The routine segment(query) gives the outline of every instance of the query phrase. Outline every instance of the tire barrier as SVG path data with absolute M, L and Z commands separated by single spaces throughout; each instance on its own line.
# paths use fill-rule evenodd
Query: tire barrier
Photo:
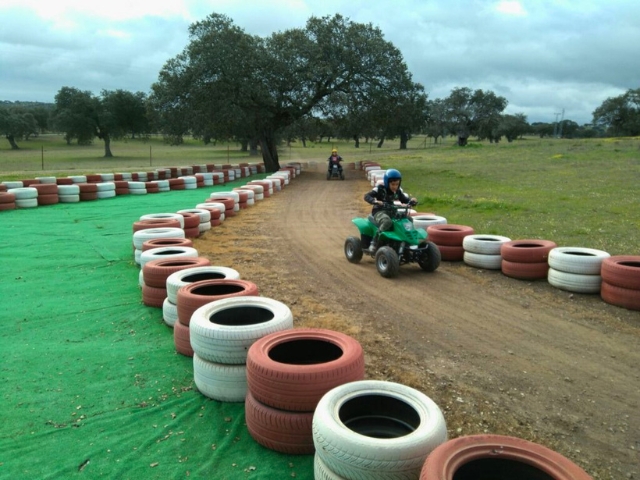
M 496 270 L 500 270 L 502 265 L 502 259 L 500 252 L 502 244 L 512 241 L 507 237 L 496 235 L 490 235 L 474 234 L 465 236 L 463 240 L 463 248 L 464 250 L 463 259 L 466 264 L 478 268 Z
M 581 247 L 555 247 L 549 253 L 548 262 L 549 266 L 548 281 L 551 285 L 559 289 L 579 293 L 600 293 L 602 280 L 600 273 L 604 259 L 609 258 L 610 254 L 601 250 Z
M 342 333 L 329 330 L 308 328 L 290 329 L 266 335 L 253 343 L 249 349 L 246 359 L 248 392 L 245 408 L 248 431 L 255 440 L 267 448 L 288 454 L 310 454 L 314 452 L 312 424 L 313 414 L 322 396 L 334 387 L 364 379 L 364 355 L 361 345 L 354 339 Z
M 548 240 L 528 239 L 522 239 L 503 243 L 500 250 L 500 254 L 502 258 L 501 270 L 504 275 L 513 278 L 525 280 L 546 279 L 548 276 L 548 259 L 549 253 L 552 249 L 557 247 L 556 243 Z
M 468 480 L 482 478 L 497 480 L 519 479 L 524 480 L 546 479 L 561 480 L 593 480 L 586 472 L 562 455 L 541 445 L 518 438 L 499 435 L 469 435 L 450 440 L 440 445 L 429 454 L 420 473 L 420 480 Z
M 316 453 L 315 464 L 316 478 L 374 479 L 401 479 L 418 478 L 428 455 L 447 440 L 447 430 L 445 420 L 441 410 L 429 397 L 414 389 L 398 383 L 370 380 L 364 380 L 349 383 L 336 387 L 325 394 L 317 405 L 312 422 L 314 444 Z M 323 476 L 318 474 L 323 471 L 331 473 Z
M 434 243 L 440 251 L 442 260 L 449 261 L 463 261 L 464 257 L 464 253 L 463 240 L 466 236 L 474 234 L 474 229 L 469 226 L 450 224 L 436 224 L 427 226 L 428 240 Z
M 209 266 L 205 267 L 198 267 L 190 268 L 173 273 L 167 279 L 167 295 L 170 301 L 175 304 L 177 303 L 177 293 L 180 288 L 189 284 L 205 280 L 234 279 L 240 279 L 240 274 L 234 269 L 221 266 Z

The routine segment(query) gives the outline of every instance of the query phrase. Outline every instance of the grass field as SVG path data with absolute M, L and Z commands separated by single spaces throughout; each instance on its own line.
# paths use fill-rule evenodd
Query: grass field
M 640 255 L 640 138 L 620 138 L 569 140 L 528 138 L 510 143 L 491 144 L 484 142 L 472 142 L 465 148 L 455 147 L 453 139 L 445 139 L 444 143 L 436 145 L 420 136 L 410 141 L 408 151 L 399 151 L 397 141 L 387 141 L 380 150 L 363 141 L 357 150 L 352 143 L 341 142 L 284 146 L 280 150 L 281 163 L 292 161 L 325 161 L 332 146 L 336 146 L 346 162 L 374 159 L 386 167 L 398 167 L 403 173 L 403 188 L 420 199 L 420 212 L 428 211 L 446 217 L 449 223 L 471 225 L 477 233 L 502 235 L 515 239 L 551 239 L 561 246 L 576 246 L 600 249 L 615 255 Z M 189 139 L 182 146 L 167 146 L 158 138 L 112 142 L 113 159 L 103 159 L 104 147 L 100 140 L 89 146 L 66 145 L 60 136 L 42 136 L 21 144 L 19 151 L 11 151 L 7 142 L 0 143 L 0 181 L 49 175 L 64 176 L 72 174 L 144 170 L 151 168 L 209 163 L 232 163 L 261 160 L 240 151 L 237 144 L 206 145 Z

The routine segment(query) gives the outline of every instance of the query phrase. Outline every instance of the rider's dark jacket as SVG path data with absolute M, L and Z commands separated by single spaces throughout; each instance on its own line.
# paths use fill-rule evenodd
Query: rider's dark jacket
M 340 155 L 335 156 L 337 157 L 331 156 L 328 159 L 328 169 L 330 172 L 334 163 L 337 163 L 339 169 L 342 170 L 342 168 L 341 163 L 343 159 Z
M 379 211 L 384 209 L 384 205 L 376 205 L 375 201 L 381 201 L 384 203 L 392 203 L 396 200 L 398 200 L 404 204 L 409 203 L 411 197 L 405 193 L 403 191 L 401 187 L 399 187 L 395 194 L 391 190 L 380 184 L 375 187 L 364 195 L 364 200 L 368 203 L 373 205 L 372 211 L 372 215 L 374 215 Z

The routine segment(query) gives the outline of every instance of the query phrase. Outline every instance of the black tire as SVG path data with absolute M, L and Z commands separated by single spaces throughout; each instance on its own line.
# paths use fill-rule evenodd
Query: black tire
M 331 172 L 328 172 L 327 175 L 327 180 L 330 180 L 331 178 Z
M 346 239 L 344 247 L 345 256 L 350 263 L 358 263 L 362 260 L 363 254 L 362 247 L 360 239 L 356 237 L 351 236 Z
M 345 180 L 345 176 L 344 176 L 343 172 L 340 172 L 340 178 L 341 180 Z
M 428 241 L 426 242 L 422 242 L 419 247 L 421 248 L 428 247 L 427 251 L 421 254 L 418 260 L 421 269 L 427 272 L 432 272 L 436 270 L 439 266 L 441 262 L 441 254 L 438 248 L 434 243 Z
M 381 276 L 387 278 L 392 278 L 398 275 L 399 269 L 399 259 L 397 253 L 390 247 L 384 246 L 379 248 L 375 255 L 376 268 Z

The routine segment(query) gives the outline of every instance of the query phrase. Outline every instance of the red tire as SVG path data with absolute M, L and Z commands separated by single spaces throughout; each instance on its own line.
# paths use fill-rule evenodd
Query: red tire
M 541 479 L 566 480 L 593 480 L 585 471 L 560 454 L 541 445 L 518 438 L 498 435 L 469 435 L 445 442 L 434 449 L 427 458 L 421 471 L 420 480 L 463 480 L 479 478 L 490 478 L 494 480 L 508 480 L 512 479 L 527 480 Z
M 529 239 L 523 240 L 516 240 L 503 243 L 500 248 L 500 253 L 503 259 L 510 262 L 523 263 L 548 263 L 548 259 L 549 253 L 552 249 L 557 247 L 557 243 L 547 240 Z
M 198 227 L 200 223 L 200 218 L 197 214 L 193 213 L 192 213 L 183 212 L 179 214 L 184 217 L 184 229 Z
M 31 187 L 35 188 L 38 192 L 38 196 L 45 195 L 53 195 L 53 194 L 57 195 L 58 193 L 58 185 L 56 184 L 32 184 Z
M 13 203 L 0 203 L 0 211 L 11 210 L 15 210 L 17 207 L 14 201 Z
M 195 238 L 199 237 L 201 233 L 200 231 L 199 224 L 197 227 L 191 228 L 184 228 L 185 236 L 185 237 L 190 238 Z
M 438 224 L 427 226 L 428 240 L 439 246 L 461 246 L 465 236 L 474 234 L 474 229 L 469 226 L 450 224 Z
M 13 193 L 7 192 L 0 192 L 0 204 L 15 204 L 15 196 Z
M 189 258 L 160 259 L 147 262 L 142 269 L 144 282 L 147 286 L 166 289 L 166 281 L 169 275 L 175 272 L 189 268 L 207 266 L 211 265 L 209 259 L 202 257 Z
M 313 454 L 315 450 L 313 440 L 312 428 L 313 412 L 294 412 L 279 410 L 263 404 L 254 398 L 249 390 L 245 398 L 245 418 L 247 429 L 254 440 L 266 448 L 286 454 Z
M 151 286 L 144 284 L 142 287 L 142 296 L 143 304 L 147 306 L 158 308 L 163 308 L 164 299 L 167 298 L 166 288 L 159 288 Z
M 512 278 L 526 280 L 547 279 L 549 267 L 547 262 L 529 263 L 512 262 L 503 259 L 501 265 L 501 270 L 504 275 Z
M 177 352 L 181 354 L 189 357 L 193 357 L 194 352 L 191 346 L 190 339 L 190 334 L 189 327 L 180 323 L 181 322 L 175 322 L 173 330 L 174 338 L 174 344 Z
M 145 251 L 153 248 L 157 248 L 170 246 L 183 247 L 193 247 L 193 241 L 189 239 L 185 238 L 155 238 L 143 242 L 141 251 Z
M 640 289 L 629 289 L 613 285 L 602 280 L 601 287 L 601 297 L 606 303 L 632 310 L 640 310 Z
M 612 256 L 604 259 L 601 266 L 601 275 L 603 281 L 615 286 L 635 290 L 640 290 L 640 256 L 622 255 L 618 256 Z
M 237 279 L 218 279 L 216 280 L 205 280 L 188 284 L 180 288 L 177 293 L 176 302 L 178 313 L 178 321 L 185 325 L 189 325 L 193 312 L 200 307 L 208 303 L 225 298 L 237 296 L 259 296 L 257 284 L 249 281 Z
M 79 196 L 80 201 L 90 201 L 97 200 L 98 196 L 97 192 L 93 193 L 91 192 L 87 192 L 89 193 L 80 193 Z
M 78 183 L 80 194 L 87 193 L 97 193 L 98 189 L 97 188 L 97 184 L 93 183 Z
M 169 227 L 174 228 L 181 228 L 179 221 L 177 219 L 169 218 L 155 218 L 153 219 L 139 220 L 133 223 L 133 231 L 134 233 L 139 230 L 151 228 Z
M 464 248 L 461 246 L 450 246 L 435 244 L 440 252 L 441 256 L 441 260 L 446 261 L 463 261 L 464 257 Z
M 249 389 L 257 400 L 264 404 L 280 410 L 313 412 L 322 396 L 337 385 L 364 379 L 364 356 L 362 347 L 356 340 L 340 332 L 322 329 L 301 328 L 286 330 L 267 335 L 257 341 L 250 347 L 247 357 L 247 381 Z
M 58 204 L 59 202 L 59 196 L 56 192 L 56 194 L 39 194 L 37 198 L 37 201 L 39 206 L 44 205 L 51 205 Z

